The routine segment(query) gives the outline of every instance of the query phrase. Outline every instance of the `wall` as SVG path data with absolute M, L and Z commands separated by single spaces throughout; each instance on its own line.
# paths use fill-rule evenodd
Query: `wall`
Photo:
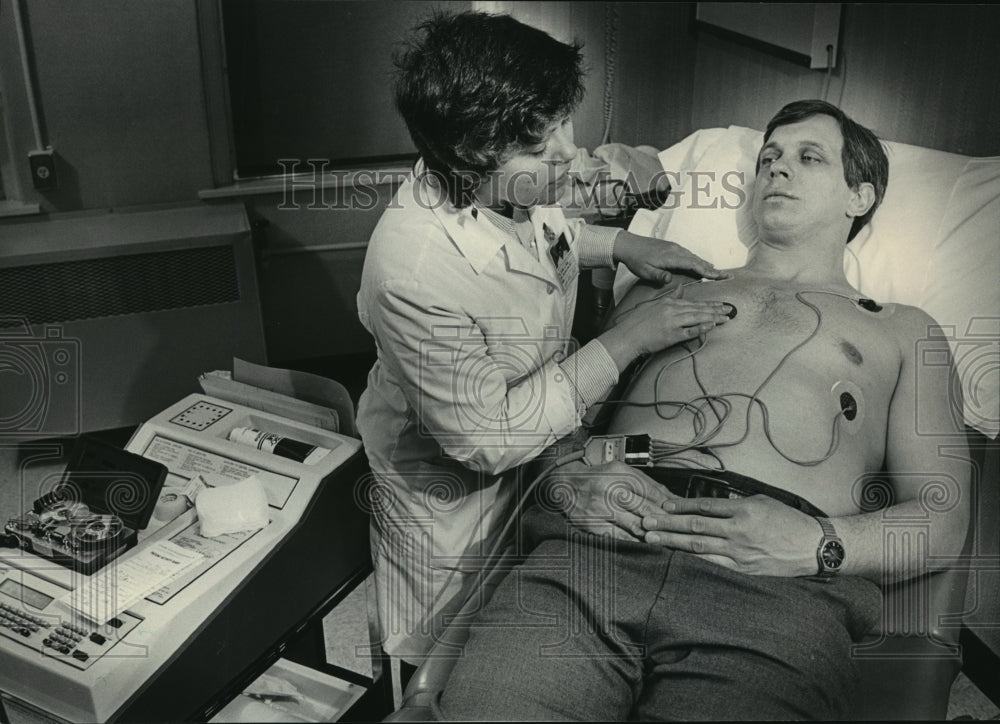
M 914 4 L 845 4 L 842 21 L 840 55 L 829 85 L 828 99 L 885 139 L 970 155 L 1000 155 L 1000 85 L 996 79 L 993 53 L 1000 30 L 1000 5 Z M 777 109 L 791 100 L 823 97 L 826 75 L 744 45 L 701 32 L 696 39 L 695 94 L 690 114 L 692 129 L 735 124 L 761 129 Z
M 847 29 L 849 34 L 847 75 L 843 104 L 864 121 L 893 140 L 971 155 L 1000 155 L 1000 84 L 997 79 L 995 50 L 1000 31 L 1000 5 L 935 5 L 900 7 L 889 5 L 849 6 Z
M 694 73 L 697 36 L 691 31 L 695 6 L 691 3 L 617 3 L 619 23 L 615 69 L 615 107 L 612 140 L 634 145 L 645 144 L 664 149 L 692 132 L 690 111 L 695 97 Z
M 258 269 L 268 350 L 272 361 L 298 361 L 337 355 L 373 353 L 373 341 L 358 319 L 355 298 L 358 290 L 365 253 L 364 246 L 380 216 L 396 189 L 392 184 L 373 184 L 366 189 L 356 205 L 373 206 L 367 210 L 351 209 L 347 191 L 326 189 L 317 201 L 308 187 L 289 193 L 254 196 L 247 199 L 248 212 L 257 232 L 261 248 Z M 285 208 L 297 204 L 298 209 Z
M 27 105 L 10 2 L 0 4 L 0 60 L 11 120 L 12 164 L 29 201 L 39 201 L 44 213 L 197 200 L 197 191 L 212 184 L 201 74 L 195 4 L 185 0 L 135 3 L 124 0 L 74 0 L 58 3 L 30 0 L 21 4 L 36 78 L 38 104 L 47 142 L 56 148 L 59 190 L 41 193 L 32 190 L 26 156 L 36 146 Z
M 583 44 L 584 65 L 587 70 L 586 85 L 586 94 L 574 117 L 574 130 L 577 144 L 591 149 L 602 141 L 605 127 L 604 114 L 605 60 L 605 21 L 609 3 L 580 1 L 564 2 L 535 2 L 489 1 L 479 0 L 471 4 L 475 10 L 492 13 L 506 13 L 522 22 L 544 30 L 562 42 L 579 42 Z

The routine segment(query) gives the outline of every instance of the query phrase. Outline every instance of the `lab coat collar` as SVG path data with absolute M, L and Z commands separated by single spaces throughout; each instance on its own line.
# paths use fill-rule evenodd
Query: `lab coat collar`
M 454 207 L 447 198 L 446 193 L 431 175 L 422 175 L 424 168 L 422 160 L 416 165 L 414 182 L 419 202 L 430 208 L 443 226 L 454 244 L 478 274 L 503 250 L 509 267 L 512 271 L 531 275 L 550 283 L 557 282 L 554 272 L 544 260 L 536 258 L 518 242 L 510 237 L 471 206 L 460 210 Z M 529 210 L 536 241 L 542 239 L 542 223 L 546 221 L 550 228 L 557 227 L 556 236 L 565 230 L 565 221 L 559 208 L 555 207 L 562 224 L 553 223 L 553 207 L 538 207 Z M 547 247 L 539 241 L 539 254 L 547 253 Z
M 415 170 L 414 184 L 419 203 L 432 210 L 438 220 L 443 226 L 454 244 L 478 274 L 482 271 L 505 245 L 506 239 L 503 233 L 485 218 L 478 219 L 471 206 L 459 210 L 451 204 L 444 190 L 431 175 L 423 176 L 423 162 L 419 161 Z

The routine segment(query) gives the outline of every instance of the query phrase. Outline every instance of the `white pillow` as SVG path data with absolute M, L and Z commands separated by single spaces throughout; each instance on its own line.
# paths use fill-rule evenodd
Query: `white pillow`
M 845 249 L 845 271 L 850 282 L 864 295 L 881 302 L 898 302 L 918 306 L 933 316 L 949 336 L 965 395 L 964 422 L 995 439 L 1000 431 L 1000 226 L 1000 158 L 975 158 L 894 142 L 886 142 L 890 171 L 886 196 L 871 221 Z M 671 199 L 659 211 L 638 213 L 629 230 L 678 242 L 722 269 L 743 266 L 757 235 L 750 213 L 756 157 L 763 135 L 761 131 L 733 126 L 698 131 L 658 156 L 674 188 Z M 620 270 L 614 289 L 619 300 L 635 278 Z

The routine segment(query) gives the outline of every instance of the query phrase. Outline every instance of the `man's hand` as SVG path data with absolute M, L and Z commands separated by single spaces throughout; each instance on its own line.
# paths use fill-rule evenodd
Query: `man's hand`
M 672 278 L 672 272 L 688 272 L 700 278 L 717 279 L 729 278 L 729 274 L 718 270 L 712 265 L 674 242 L 634 234 L 623 230 L 615 238 L 613 256 L 615 261 L 624 263 L 638 278 L 660 283 L 669 282 Z
M 662 504 L 677 497 L 639 470 L 618 462 L 593 467 L 578 460 L 556 468 L 547 479 L 547 498 L 577 527 L 596 534 L 611 534 L 622 540 L 641 541 L 646 532 L 643 526 L 644 516 L 658 515 L 663 512 Z
M 746 574 L 792 577 L 818 574 L 816 551 L 823 530 L 814 518 L 766 496 L 756 495 L 740 499 L 709 498 L 673 499 L 663 504 L 663 510 L 643 518 L 646 542 L 689 552 L 705 559 Z

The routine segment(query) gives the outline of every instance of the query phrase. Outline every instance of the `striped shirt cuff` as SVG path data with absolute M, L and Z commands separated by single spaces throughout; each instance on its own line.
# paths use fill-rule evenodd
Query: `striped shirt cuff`
M 578 415 L 582 417 L 588 408 L 598 401 L 604 399 L 618 381 L 618 371 L 613 359 L 600 341 L 595 338 L 564 361 L 560 365 L 568 380 L 575 389 Z
M 615 238 L 621 230 L 621 228 L 589 225 L 583 225 L 580 231 L 577 246 L 577 251 L 581 268 L 613 268 L 615 264 L 613 254 Z

